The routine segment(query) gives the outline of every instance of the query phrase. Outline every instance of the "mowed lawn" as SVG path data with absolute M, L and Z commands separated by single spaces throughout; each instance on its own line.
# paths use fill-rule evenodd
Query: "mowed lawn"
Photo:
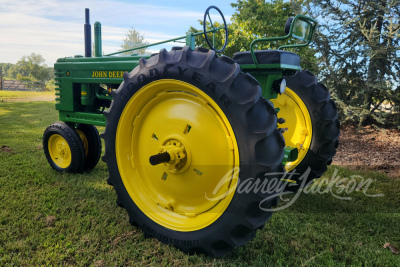
M 319 266 L 323 265 L 338 266 L 400 266 L 400 255 L 393 254 L 390 249 L 383 247 L 386 242 L 400 248 L 400 179 L 374 172 L 354 171 L 332 166 L 324 177 L 328 179 L 357 175 L 356 179 L 371 179 L 371 185 L 364 184 L 357 190 L 348 190 L 349 179 L 326 190 L 326 185 L 304 193 L 290 206 L 274 214 L 264 229 L 258 231 L 255 239 L 220 259 L 215 259 L 205 255 L 188 255 L 153 238 L 145 238 L 141 229 L 130 225 L 125 210 L 117 206 L 114 189 L 106 183 L 108 173 L 106 164 L 101 161 L 91 173 L 79 174 L 56 173 L 47 163 L 42 146 L 42 135 L 46 127 L 59 118 L 52 102 L 0 102 L 0 266 L 68 265 L 73 266 L 127 266 L 144 265 L 165 266 L 169 265 L 248 266 Z M 385 195 L 380 197 L 366 196 L 378 194 Z M 288 203 L 281 200 L 281 205 Z M 337 197 L 350 198 L 345 200 Z M 99 128 L 100 133 L 105 129 Z
M 0 91 L 0 102 L 12 102 L 31 101 L 50 101 L 55 99 L 55 93 L 54 89 L 49 91 L 38 92 L 34 91 Z

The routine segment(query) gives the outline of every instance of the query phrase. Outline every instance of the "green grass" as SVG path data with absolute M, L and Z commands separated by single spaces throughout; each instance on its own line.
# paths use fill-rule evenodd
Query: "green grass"
M 19 101 L 40 100 L 45 99 L 50 100 L 54 100 L 55 98 L 55 90 L 39 92 L 33 91 L 8 91 L 0 90 L 0 102 L 14 102 Z
M 89 174 L 60 174 L 50 168 L 43 153 L 42 144 L 42 134 L 47 126 L 58 119 L 53 102 L 24 102 L 0 103 L 0 146 L 9 146 L 0 155 L 0 266 L 64 265 L 83 266 L 162 265 L 206 265 L 210 266 L 231 265 L 246 265 L 319 266 L 323 265 L 338 266 L 352 265 L 359 266 L 400 266 L 400 256 L 382 247 L 387 241 L 400 247 L 400 221 L 399 206 L 400 179 L 391 178 L 376 172 L 353 171 L 332 166 L 324 177 L 332 177 L 336 168 L 341 178 L 357 175 L 374 180 L 367 193 L 371 194 L 384 193 L 384 197 L 374 198 L 366 197 L 361 190 L 351 193 L 352 200 L 339 200 L 330 193 L 318 194 L 304 194 L 290 207 L 274 214 L 263 230 L 258 231 L 255 239 L 220 259 L 216 259 L 203 255 L 187 255 L 173 247 L 152 239 L 146 239 L 140 229 L 130 225 L 125 210 L 115 205 L 116 196 L 113 188 L 106 183 L 108 173 L 106 165 L 102 162 Z M 339 189 L 343 188 L 339 186 L 332 189 L 337 194 Z

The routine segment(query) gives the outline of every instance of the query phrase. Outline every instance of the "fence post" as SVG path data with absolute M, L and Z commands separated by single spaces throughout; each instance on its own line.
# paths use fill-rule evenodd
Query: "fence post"
M 0 72 L 0 90 L 3 90 L 3 77 L 1 69 Z

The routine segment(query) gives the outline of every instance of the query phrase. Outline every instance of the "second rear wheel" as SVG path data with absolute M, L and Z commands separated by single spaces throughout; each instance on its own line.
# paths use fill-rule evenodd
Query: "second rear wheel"
M 283 135 L 287 146 L 296 147 L 299 151 L 297 160 L 293 162 L 289 162 L 286 166 L 287 171 L 293 172 L 291 179 L 297 183 L 289 184 L 285 189 L 289 191 L 295 191 L 311 184 L 313 180 L 319 178 L 327 170 L 327 166 L 330 165 L 338 147 L 338 141 L 340 133 L 340 124 L 338 118 L 338 112 L 334 101 L 330 98 L 330 94 L 327 88 L 322 83 L 318 82 L 317 77 L 307 70 L 298 72 L 293 76 L 288 76 L 284 77 L 286 81 L 287 85 L 285 92 L 276 99 L 272 100 L 274 106 L 280 109 L 278 116 L 285 119 L 285 123 L 281 124 L 280 127 L 286 130 Z

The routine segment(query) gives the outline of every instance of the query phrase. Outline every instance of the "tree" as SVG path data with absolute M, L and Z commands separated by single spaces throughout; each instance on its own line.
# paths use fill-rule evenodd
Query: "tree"
M 289 17 L 293 17 L 298 14 L 303 14 L 303 0 L 295 0 L 288 2 L 283 2 L 283 0 L 273 0 L 269 3 L 262 0 L 238 0 L 237 3 L 231 4 L 236 10 L 231 19 L 231 24 L 228 25 L 229 37 L 229 41 L 226 49 L 222 54 L 232 57 L 234 53 L 242 51 L 250 51 L 250 43 L 255 39 L 278 36 L 285 36 L 284 29 L 286 21 Z M 289 49 L 289 51 L 294 52 L 300 55 L 302 67 L 314 72 L 318 71 L 317 64 L 317 60 L 315 56 L 315 50 L 309 47 Z M 296 43 L 297 40 L 290 40 L 286 42 L 260 43 L 255 46 L 255 49 L 277 49 L 280 45 L 289 43 L 290 44 Z M 199 46 L 208 47 L 203 36 L 198 36 L 196 41 Z M 222 33 L 216 34 L 216 44 L 222 44 Z M 200 32 L 193 27 L 190 27 L 189 32 Z M 203 25 L 202 20 L 199 24 Z
M 150 44 L 146 40 L 145 42 L 144 36 L 138 31 L 133 28 L 131 28 L 126 34 L 126 38 L 122 41 L 124 42 L 120 44 L 121 50 L 126 50 L 142 46 Z M 140 49 L 124 53 L 122 54 L 128 55 L 137 53 L 138 54 L 142 54 L 146 53 L 146 48 L 141 48 L 143 49 Z
M 46 81 L 50 80 L 53 76 L 53 68 L 49 68 L 44 63 L 45 61 L 43 57 L 39 54 L 32 53 L 30 56 L 23 56 L 15 65 L 7 66 L 7 77 L 15 79 L 19 78 L 24 77 L 24 79 L 29 78 L 29 80 L 42 81 Z
M 372 118 L 382 122 L 385 114 L 376 112 L 385 101 L 394 104 L 399 102 L 398 96 L 400 77 L 399 43 L 400 39 L 399 28 L 400 0 L 310 0 L 309 7 L 309 12 L 316 16 L 324 18 L 321 29 L 318 33 L 317 44 L 317 49 L 320 53 L 320 66 L 324 81 L 333 91 L 344 113 L 349 119 L 353 119 L 361 124 Z
M 3 74 L 3 76 L 7 76 L 7 73 L 9 69 L 14 65 L 10 63 L 0 63 L 1 71 Z

